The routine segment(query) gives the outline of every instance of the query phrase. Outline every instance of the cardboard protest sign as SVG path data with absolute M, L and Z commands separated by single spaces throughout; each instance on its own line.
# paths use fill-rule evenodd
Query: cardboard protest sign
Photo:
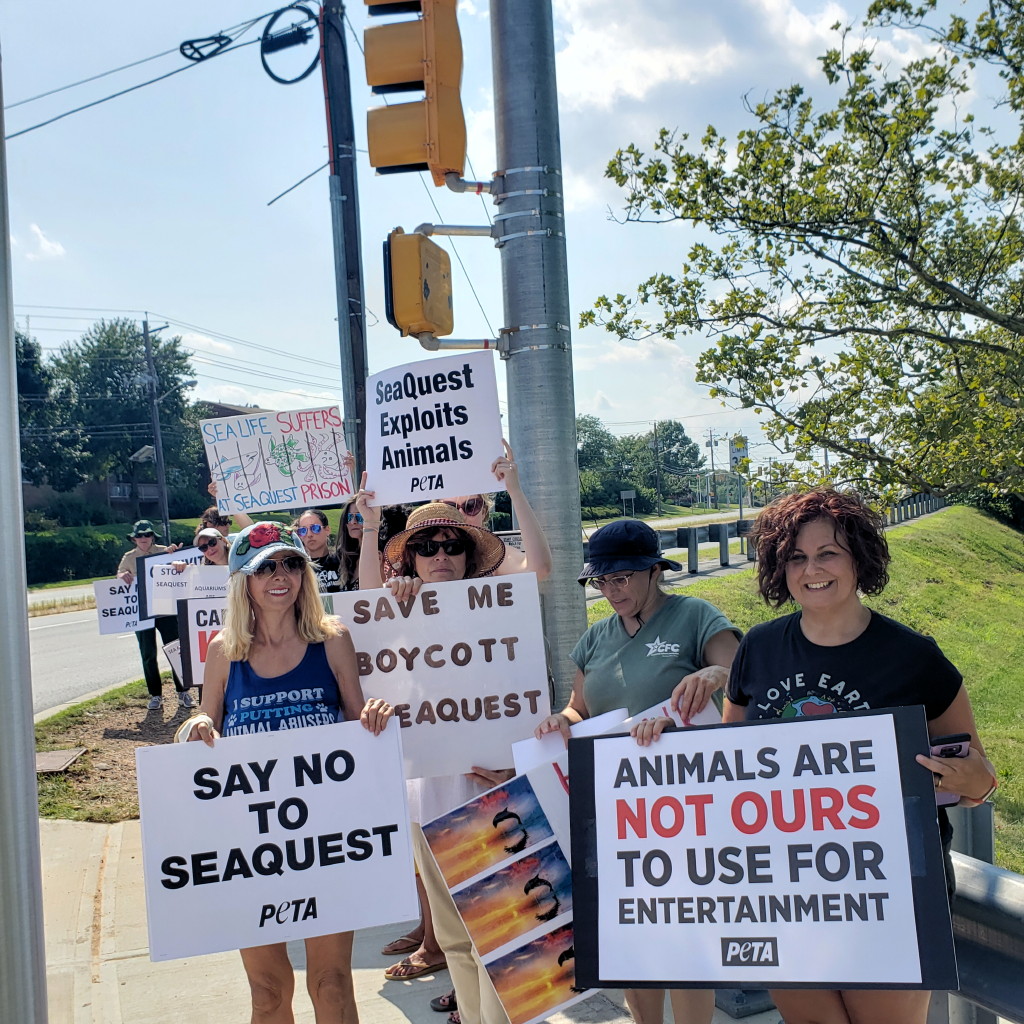
M 493 355 L 487 350 L 409 363 L 371 376 L 367 380 L 367 488 L 376 494 L 374 503 L 380 505 L 502 490 L 490 469 L 495 459 L 504 454 Z
M 575 898 L 580 984 L 651 987 L 957 988 L 957 978 L 931 775 L 914 762 L 914 754 L 927 749 L 927 731 L 921 707 L 862 713 L 757 722 L 665 733 L 654 747 L 639 748 L 629 736 L 573 740 L 569 750 Z
M 354 493 L 353 482 L 344 462 L 347 450 L 342 419 L 337 405 L 277 412 L 257 411 L 237 416 L 202 420 L 200 428 L 212 479 L 217 485 L 217 509 L 224 514 L 245 512 L 258 519 L 260 512 L 308 506 L 338 505 L 350 499 Z
M 425 837 L 458 910 L 512 1024 L 537 1022 L 591 994 L 576 986 L 572 916 L 573 898 L 569 846 L 567 756 L 564 749 L 555 762 L 538 766 L 423 826 Z
M 172 562 L 183 562 L 187 565 L 197 565 L 203 560 L 203 554 L 193 547 L 138 557 L 136 561 L 140 614 L 148 618 L 158 615 L 172 615 L 176 613 L 176 601 L 187 596 L 189 586 L 187 577 L 174 569 Z
M 140 631 L 154 627 L 153 619 L 140 619 L 137 585 L 135 580 L 130 584 L 126 584 L 116 578 L 108 580 L 95 581 L 93 585 L 100 635 L 109 635 Z
M 549 712 L 550 706 L 536 578 L 532 573 L 423 586 L 416 597 L 399 603 L 385 590 L 320 595 L 328 611 L 339 616 L 352 633 L 364 695 L 389 700 L 402 731 L 408 779 L 469 772 L 474 765 L 498 769 L 512 765 L 511 742 L 528 736 Z
M 223 738 L 212 748 L 197 742 L 138 748 L 137 759 L 150 956 L 156 961 L 318 936 L 414 917 L 417 904 L 398 730 L 392 725 L 376 738 L 356 722 Z
M 222 628 L 227 602 L 226 596 L 183 600 L 177 603 L 181 668 L 180 678 L 186 688 L 203 684 L 206 659 L 210 643 Z
M 182 679 L 182 669 L 181 646 L 180 640 L 176 639 L 162 646 L 162 650 L 178 679 Z M 186 689 L 190 687 L 192 683 L 183 683 Z

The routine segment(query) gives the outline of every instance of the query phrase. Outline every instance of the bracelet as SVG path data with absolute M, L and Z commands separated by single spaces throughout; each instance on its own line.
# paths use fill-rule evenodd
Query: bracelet
M 369 526 L 363 525 L 363 532 L 379 532 L 379 526 Z
M 985 794 L 979 798 L 974 798 L 968 797 L 967 799 L 974 801 L 979 805 L 989 801 L 998 788 L 998 781 L 995 775 L 991 775 L 991 780 L 992 784 Z

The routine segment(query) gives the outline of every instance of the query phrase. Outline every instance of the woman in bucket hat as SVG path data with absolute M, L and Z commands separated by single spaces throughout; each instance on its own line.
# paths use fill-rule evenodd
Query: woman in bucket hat
M 613 614 L 589 627 L 570 655 L 577 668 L 569 703 L 562 711 L 545 719 L 536 730 L 537 736 L 559 730 L 567 741 L 570 726 L 594 715 L 625 707 L 631 717 L 670 698 L 684 722 L 704 708 L 714 691 L 724 688 L 741 634 L 718 609 L 702 599 L 667 593 L 660 584 L 664 568 L 680 569 L 682 565 L 661 555 L 657 533 L 641 520 L 622 519 L 602 527 L 590 537 L 589 559 L 577 578 L 581 585 L 592 585 L 609 601 Z M 714 994 L 711 990 L 671 990 L 673 1013 L 677 1024 L 706 1024 L 714 1013 Z M 662 1024 L 665 991 L 661 989 L 626 989 L 626 1001 L 636 1024 Z M 644 720 L 635 729 L 639 743 L 648 743 L 653 720 Z
M 232 544 L 228 561 L 230 574 L 224 628 L 210 643 L 205 669 L 201 713 L 180 727 L 176 740 L 201 740 L 212 746 L 221 737 L 357 719 L 375 735 L 383 731 L 394 711 L 388 702 L 375 698 L 364 701 L 351 636 L 346 628 L 323 610 L 313 566 L 295 531 L 275 522 L 257 522 L 242 530 Z M 307 985 L 317 1021 L 358 1022 L 351 969 L 352 931 L 305 939 Z M 284 941 L 240 950 L 251 991 L 253 1020 L 292 1020 L 291 1005 L 295 978 Z M 260 719 L 252 710 L 258 697 L 275 711 Z M 301 701 L 294 700 L 295 691 L 304 693 Z

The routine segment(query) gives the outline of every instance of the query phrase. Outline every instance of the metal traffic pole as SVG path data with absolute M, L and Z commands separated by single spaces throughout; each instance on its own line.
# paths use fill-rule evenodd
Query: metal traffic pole
M 555 707 L 561 707 L 569 696 L 574 669 L 567 656 L 587 625 L 584 592 L 575 580 L 582 565 L 581 513 L 578 480 L 575 470 L 576 439 L 563 197 L 551 0 L 520 3 L 492 0 L 490 7 L 498 169 L 501 235 L 496 239 L 501 255 L 505 324 L 510 437 L 519 464 L 523 486 L 549 542 L 553 558 L 552 577 L 542 586 L 545 631 L 555 683 Z
M 39 833 L 26 594 L 27 578 L 23 545 L 8 565 L 4 587 L 0 589 L 0 715 L 0 941 L 0 1021 L 22 1024 L 46 1024 L 48 1018 Z M 5 514 L 17 536 L 24 537 L 15 344 L 2 94 L 0 81 L 0 249 L 0 343 L 0 408 L 8 443 L 0 448 L 0 493 L 5 494 Z

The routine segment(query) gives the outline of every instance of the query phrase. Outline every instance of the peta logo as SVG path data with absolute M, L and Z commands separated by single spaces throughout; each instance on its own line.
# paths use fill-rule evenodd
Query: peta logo
M 779 966 L 776 937 L 745 937 L 743 938 L 721 938 L 722 966 L 754 965 Z
M 678 655 L 680 645 L 661 641 L 660 634 L 652 643 L 644 644 L 648 649 L 648 653 L 647 657 L 658 656 L 669 656 Z

